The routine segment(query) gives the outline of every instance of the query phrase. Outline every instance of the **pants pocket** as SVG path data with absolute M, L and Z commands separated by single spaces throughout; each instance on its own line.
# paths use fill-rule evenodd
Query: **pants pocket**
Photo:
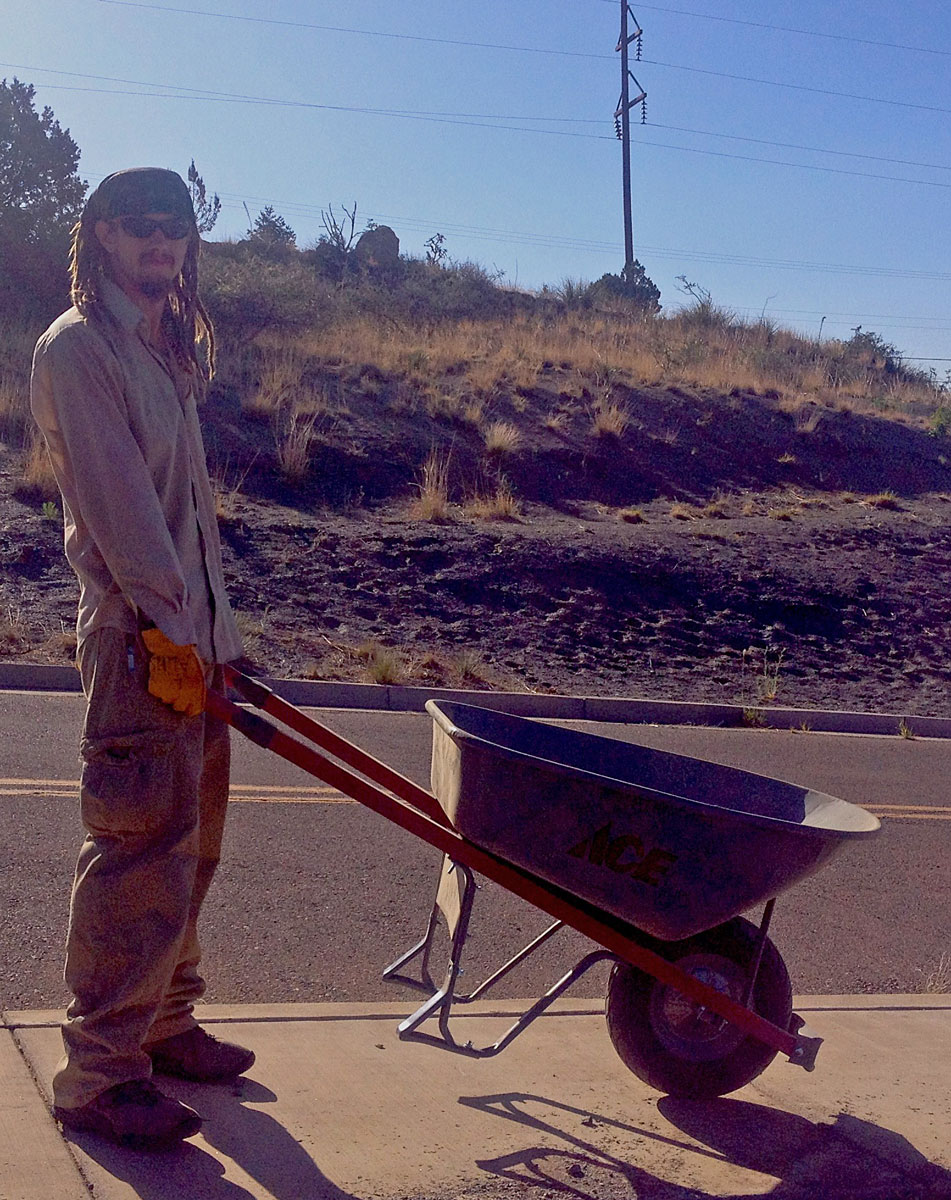
M 195 815 L 177 810 L 187 805 L 188 789 L 180 787 L 175 767 L 174 740 L 155 731 L 149 730 L 95 739 L 84 739 L 81 748 L 81 806 L 83 823 L 91 833 L 112 834 L 152 834 L 188 823 Z

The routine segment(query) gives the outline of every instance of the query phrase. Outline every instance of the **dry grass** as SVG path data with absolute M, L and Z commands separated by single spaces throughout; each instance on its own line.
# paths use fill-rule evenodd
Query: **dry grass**
M 39 432 L 33 435 L 29 450 L 26 455 L 22 475 L 16 489 L 17 494 L 24 497 L 46 501 L 56 501 L 59 497 L 59 489 L 54 476 L 46 444 Z
M 368 682 L 382 685 L 399 684 L 404 680 L 405 671 L 401 656 L 397 650 L 384 646 L 374 639 L 362 644 L 356 648 L 356 656 L 364 661 L 364 675 Z
M 502 481 L 493 493 L 478 493 L 464 504 L 464 511 L 467 516 L 476 519 L 517 521 L 521 520 L 521 507 L 507 483 Z
M 729 514 L 729 504 L 725 497 L 716 497 L 702 507 L 701 512 L 702 517 L 720 519 L 726 518 Z
M 902 510 L 902 506 L 897 496 L 892 491 L 884 491 L 884 492 L 866 497 L 862 502 L 868 507 L 889 510 Z
M 942 952 L 935 967 L 926 973 L 922 972 L 923 977 L 920 991 L 927 994 L 944 995 L 951 993 L 951 955 Z
M 641 510 L 637 508 L 623 508 L 618 510 L 617 516 L 619 520 L 628 523 L 635 524 L 644 523 L 646 520 Z
M 671 505 L 669 512 L 671 518 L 684 521 L 697 519 L 700 515 L 700 511 L 695 505 L 685 502 L 676 502 Z
M 12 606 L 7 606 L 6 610 L 0 617 L 0 653 L 15 655 L 22 653 L 28 649 L 32 643 L 31 627 L 20 609 Z
M 421 468 L 419 480 L 416 485 L 419 495 L 409 508 L 409 516 L 414 519 L 436 521 L 445 521 L 450 519 L 449 501 L 449 478 L 450 456 L 433 449 Z
M 595 402 L 592 408 L 592 430 L 598 437 L 621 437 L 629 426 L 631 418 L 627 407 L 606 397 L 602 397 Z
M 319 413 L 292 409 L 277 412 L 274 421 L 274 430 L 276 457 L 281 474 L 288 482 L 299 483 L 305 478 L 310 468 L 312 444 L 315 438 L 315 428 Z
M 522 436 L 517 426 L 507 421 L 498 420 L 491 422 L 486 428 L 483 435 L 487 453 L 500 456 L 515 453 L 522 444 Z

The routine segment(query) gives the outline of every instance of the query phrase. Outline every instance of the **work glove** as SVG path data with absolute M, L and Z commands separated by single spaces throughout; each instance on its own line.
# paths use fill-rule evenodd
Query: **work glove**
M 150 655 L 148 692 L 185 716 L 197 716 L 204 710 L 206 695 L 205 673 L 204 666 L 193 644 L 179 645 L 171 641 L 157 627 L 142 631 L 142 639 Z

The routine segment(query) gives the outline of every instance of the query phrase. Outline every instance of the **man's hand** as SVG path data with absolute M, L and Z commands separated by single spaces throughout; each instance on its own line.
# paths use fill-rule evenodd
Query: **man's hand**
M 205 673 L 203 664 L 193 644 L 179 645 L 172 642 L 157 627 L 142 631 L 142 639 L 150 655 L 148 692 L 185 716 L 197 716 L 204 710 L 206 695 Z

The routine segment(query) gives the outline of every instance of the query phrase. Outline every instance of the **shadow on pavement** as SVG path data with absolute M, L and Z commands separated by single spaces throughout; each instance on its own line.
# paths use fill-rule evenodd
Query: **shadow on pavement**
M 266 1113 L 246 1105 L 275 1102 L 275 1093 L 247 1078 L 230 1087 L 192 1087 L 163 1080 L 163 1089 L 196 1108 L 203 1115 L 202 1139 L 246 1173 L 274 1200 L 359 1200 L 332 1182 L 287 1129 Z M 225 1166 L 198 1143 L 186 1142 L 171 1152 L 150 1154 L 118 1148 L 95 1136 L 70 1133 L 68 1138 L 112 1176 L 127 1183 L 142 1200 L 254 1200 L 255 1194 L 240 1184 L 224 1178 Z
M 742 1168 L 777 1178 L 778 1182 L 767 1194 L 771 1200 L 928 1200 L 951 1200 L 951 1172 L 927 1160 L 904 1136 L 843 1113 L 830 1123 L 817 1123 L 791 1113 L 739 1100 L 690 1101 L 661 1097 L 656 1109 L 670 1125 L 670 1133 L 644 1128 L 540 1096 L 510 1093 L 477 1097 L 459 1097 L 461 1103 L 566 1142 L 568 1149 L 534 1145 L 501 1157 L 478 1161 L 479 1168 L 502 1179 L 579 1200 L 706 1200 L 727 1195 L 720 1187 L 714 1192 L 704 1190 L 702 1179 L 718 1167 Z M 644 1168 L 663 1166 L 663 1177 Z M 686 1186 L 687 1178 L 700 1186 Z

